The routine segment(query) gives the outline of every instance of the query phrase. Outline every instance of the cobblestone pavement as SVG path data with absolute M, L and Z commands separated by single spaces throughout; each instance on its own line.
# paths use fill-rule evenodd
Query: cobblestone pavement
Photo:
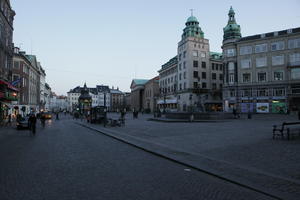
M 276 124 L 280 124 L 284 121 L 294 121 L 298 120 L 295 115 L 254 115 L 251 121 L 245 118 L 234 120 L 227 120 L 223 122 L 211 123 L 167 123 L 148 121 L 146 120 L 153 116 L 147 115 L 140 115 L 138 119 L 132 119 L 132 115 L 126 115 L 126 127 L 116 127 L 104 128 L 99 125 L 89 125 L 105 131 L 109 131 L 123 135 L 132 136 L 158 145 L 167 147 L 182 153 L 188 153 L 197 155 L 227 164 L 228 171 L 231 166 L 243 169 L 242 174 L 245 170 L 249 171 L 253 179 L 252 185 L 257 181 L 261 182 L 259 186 L 264 187 L 268 190 L 271 188 L 269 192 L 273 192 L 277 190 L 287 195 L 292 194 L 295 196 L 300 195 L 300 139 L 298 138 L 289 141 L 280 139 L 272 140 L 272 125 Z M 110 117 L 116 118 L 120 115 L 110 113 Z M 229 173 L 236 173 L 235 177 L 241 176 L 236 170 Z M 265 175 L 265 181 L 262 177 L 261 174 Z M 249 178 L 245 175 L 244 179 Z
M 30 135 L 28 130 L 18 131 L 11 128 L 0 128 L 0 200 L 61 200 L 78 199 L 129 200 L 142 199 L 157 200 L 161 199 L 184 200 L 192 199 L 211 200 L 218 199 L 223 200 L 244 199 L 251 200 L 270 199 L 272 198 L 244 188 L 179 164 L 143 151 L 103 135 L 79 126 L 69 119 L 48 121 L 45 128 L 37 127 L 37 135 L 34 137 Z

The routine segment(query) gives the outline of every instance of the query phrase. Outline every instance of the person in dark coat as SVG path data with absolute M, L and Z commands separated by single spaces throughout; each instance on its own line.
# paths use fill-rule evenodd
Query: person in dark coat
M 31 114 L 28 120 L 29 124 L 29 127 L 33 134 L 35 135 L 36 131 L 36 123 L 37 119 L 35 115 L 36 114 Z

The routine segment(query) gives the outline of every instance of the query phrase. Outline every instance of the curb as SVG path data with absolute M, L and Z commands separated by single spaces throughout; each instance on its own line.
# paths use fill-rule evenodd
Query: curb
M 230 167 L 229 163 L 223 163 L 223 167 L 221 162 L 210 158 L 202 157 L 196 157 L 201 159 L 203 165 L 199 168 L 199 160 L 195 160 L 195 155 L 188 153 L 171 149 L 169 147 L 143 140 L 143 139 L 109 130 L 100 130 L 87 125 L 82 123 L 74 122 L 76 124 L 97 132 L 98 132 L 122 142 L 135 147 L 144 151 L 166 159 L 182 165 L 184 165 L 198 171 L 202 172 L 220 179 L 234 184 L 242 187 L 256 192 L 272 198 L 280 200 L 287 199 L 298 199 L 295 195 L 287 193 L 286 191 L 282 192 L 275 191 L 270 189 L 266 186 L 260 187 L 248 181 L 247 178 L 243 177 L 240 178 L 239 175 L 243 176 L 252 175 L 258 177 L 258 179 L 262 177 L 270 179 L 270 182 L 277 177 L 270 177 L 266 175 L 262 174 L 256 172 L 254 173 L 248 170 L 240 168 L 236 168 L 232 175 L 227 173 L 222 172 L 222 169 Z M 213 168 L 207 167 L 206 168 L 205 164 L 212 164 Z M 291 184 L 287 180 L 282 180 L 289 183 L 287 185 Z M 248 174 L 244 172 L 249 172 Z M 291 183 L 294 184 L 298 183 Z M 217 170 L 220 169 L 220 171 Z
M 220 120 L 192 120 L 194 121 L 186 120 L 170 120 L 160 119 L 154 118 L 150 118 L 146 120 L 151 121 L 153 121 L 167 123 L 217 123 L 226 122 L 228 121 Z

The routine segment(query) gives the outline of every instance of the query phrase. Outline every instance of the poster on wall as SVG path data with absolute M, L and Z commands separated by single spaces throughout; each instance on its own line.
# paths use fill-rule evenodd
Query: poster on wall
M 286 113 L 286 104 L 282 102 L 273 102 L 272 105 L 272 113 Z
M 269 103 L 257 103 L 256 106 L 256 112 L 259 113 L 269 113 Z
M 241 103 L 241 112 L 244 113 L 253 112 L 253 103 Z

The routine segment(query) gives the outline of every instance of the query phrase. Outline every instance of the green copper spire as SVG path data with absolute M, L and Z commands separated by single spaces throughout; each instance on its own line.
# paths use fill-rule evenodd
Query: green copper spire
M 185 24 L 186 26 L 183 31 L 182 38 L 183 39 L 189 37 L 205 38 L 204 37 L 204 33 L 199 26 L 199 23 L 196 17 L 192 15 L 187 19 L 187 20 Z
M 235 13 L 232 7 L 233 6 L 231 6 L 228 14 L 229 18 L 227 26 L 223 28 L 224 33 L 223 40 L 232 39 L 236 39 L 241 38 L 241 32 L 240 25 L 237 24 L 235 18 Z

